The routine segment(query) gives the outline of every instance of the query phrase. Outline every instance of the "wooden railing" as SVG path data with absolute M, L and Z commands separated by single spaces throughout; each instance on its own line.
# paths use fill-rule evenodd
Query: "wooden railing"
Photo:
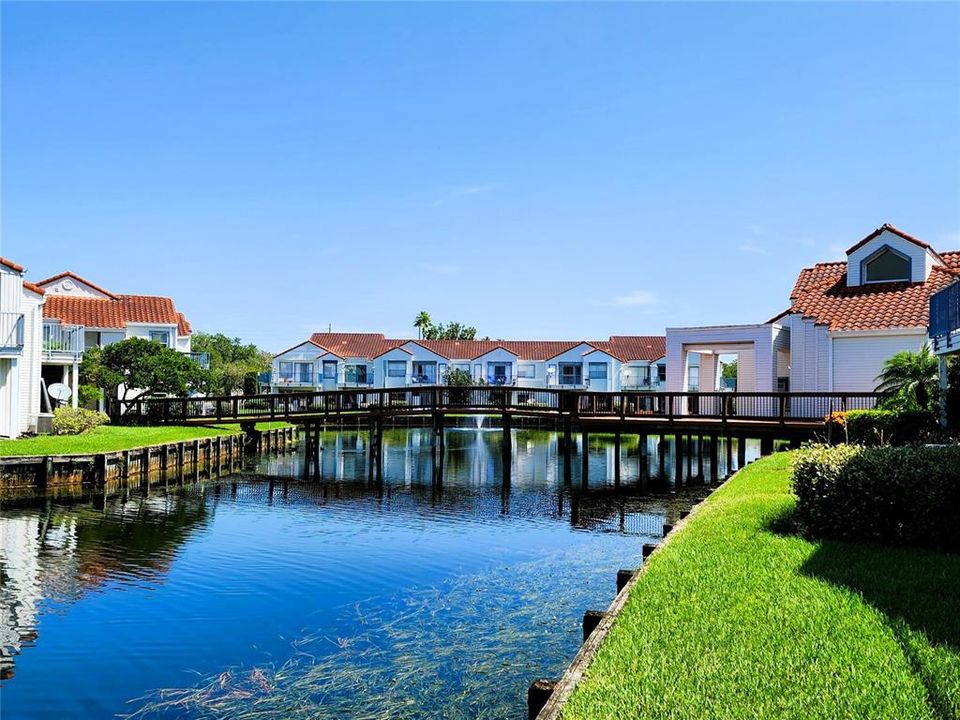
M 650 418 L 672 421 L 694 418 L 728 421 L 738 420 L 773 421 L 782 423 L 820 421 L 831 412 L 874 408 L 883 396 L 879 393 L 749 392 L 659 392 L 594 392 L 574 390 L 479 386 L 432 386 L 419 388 L 377 389 L 349 389 L 254 395 L 184 398 L 150 398 L 110 407 L 115 422 L 126 424 L 173 424 L 187 422 L 234 422 L 264 420 L 290 420 L 358 415 L 391 415 L 445 413 L 505 413 L 582 418 L 637 419 Z

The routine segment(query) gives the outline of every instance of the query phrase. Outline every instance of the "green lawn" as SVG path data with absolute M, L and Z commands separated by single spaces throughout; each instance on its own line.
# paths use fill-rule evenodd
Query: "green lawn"
M 811 542 L 791 534 L 787 528 L 795 503 L 788 490 L 789 453 L 780 453 L 749 466 L 720 489 L 661 552 L 657 552 L 563 713 L 564 720 L 607 718 L 778 718 L 837 720 L 841 718 L 888 718 L 892 720 L 960 717 L 960 556 L 917 550 L 835 542 Z
M 238 426 L 203 427 L 199 426 L 186 427 L 174 426 L 148 427 L 130 427 L 105 425 L 80 435 L 55 436 L 48 435 L 12 440 L 0 440 L 0 456 L 18 456 L 86 454 L 124 450 L 162 443 L 183 441 L 220 435 L 227 435 L 240 431 Z

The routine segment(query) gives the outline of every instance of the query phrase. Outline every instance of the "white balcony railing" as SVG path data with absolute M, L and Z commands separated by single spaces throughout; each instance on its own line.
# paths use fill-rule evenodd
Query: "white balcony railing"
M 18 352 L 22 351 L 24 340 L 24 316 L 20 313 L 13 313 L 5 312 L 0 314 L 0 350 L 7 352 Z
M 45 359 L 78 359 L 85 351 L 84 327 L 75 325 L 64 325 L 58 322 L 49 322 L 45 321 L 43 325 L 42 352 Z

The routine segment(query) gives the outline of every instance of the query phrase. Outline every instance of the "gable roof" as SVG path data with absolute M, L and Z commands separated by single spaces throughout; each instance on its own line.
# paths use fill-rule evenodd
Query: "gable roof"
M 39 295 L 45 295 L 45 290 L 39 286 L 25 280 L 24 279 L 22 283 L 24 288 Z
M 934 266 L 926 282 L 915 283 L 907 282 L 872 283 L 858 286 L 847 286 L 846 262 L 820 263 L 811 268 L 803 268 L 791 294 L 792 305 L 786 313 L 797 313 L 833 331 L 850 331 L 901 328 L 927 328 L 929 321 L 929 297 L 960 277 L 960 250 L 938 254 L 942 264 Z
M 382 333 L 314 333 L 309 340 L 324 349 L 342 357 L 357 357 L 372 359 L 404 343 L 404 341 L 386 339 Z
M 122 329 L 131 323 L 145 323 L 181 326 L 181 314 L 176 311 L 173 301 L 166 297 L 137 295 L 115 295 L 115 299 L 103 298 L 79 297 L 52 293 L 47 295 L 43 310 L 43 317 L 59 320 L 63 324 L 78 325 L 94 328 Z
M 93 289 L 113 299 L 119 299 L 120 296 L 114 294 L 109 291 L 74 273 L 69 271 L 65 271 L 58 274 L 40 281 L 36 284 L 42 287 L 48 285 L 65 278 L 70 278 L 88 286 Z
M 885 223 L 852 246 L 846 252 L 847 256 L 885 232 L 889 232 L 898 236 L 925 249 L 933 251 L 932 247 L 927 243 L 903 231 L 888 223 Z
M 591 344 L 618 359 L 625 362 L 634 361 L 646 361 L 651 362 L 666 356 L 666 336 L 611 336 L 608 341 L 593 341 Z
M 16 272 L 20 273 L 24 273 L 24 267 L 6 258 L 0 257 L 0 264 Z

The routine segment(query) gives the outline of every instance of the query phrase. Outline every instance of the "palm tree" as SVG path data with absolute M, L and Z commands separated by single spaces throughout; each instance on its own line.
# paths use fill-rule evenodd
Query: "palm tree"
M 939 395 L 939 380 L 938 361 L 930 351 L 929 347 L 925 345 L 918 352 L 900 351 L 885 361 L 882 372 L 875 379 L 878 383 L 876 391 L 890 393 L 908 403 L 915 402 L 920 410 L 930 409 L 931 401 Z
M 432 326 L 432 320 L 428 312 L 424 311 L 420 311 L 416 317 L 413 324 L 418 330 L 418 339 L 422 339 L 425 331 Z

